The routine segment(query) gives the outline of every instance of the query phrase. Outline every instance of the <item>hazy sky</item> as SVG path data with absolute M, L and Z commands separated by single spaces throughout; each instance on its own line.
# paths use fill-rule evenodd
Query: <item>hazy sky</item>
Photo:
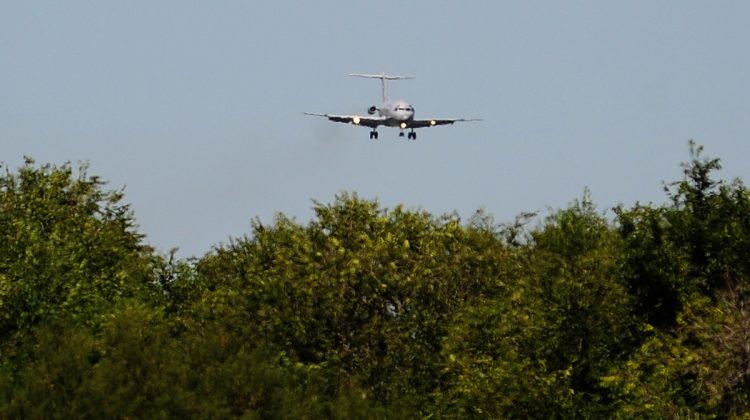
M 0 160 L 16 169 L 27 154 L 40 163 L 90 162 L 90 172 L 109 181 L 108 189 L 124 189 L 143 234 L 161 253 L 180 246 L 180 256 L 200 256 L 218 244 L 248 233 L 252 217 L 271 223 L 275 211 L 308 222 L 313 199 L 329 204 L 341 191 L 351 191 L 391 208 L 399 203 L 436 214 L 455 211 L 466 218 L 482 206 L 500 222 L 512 221 L 519 212 L 565 207 L 588 187 L 600 211 L 621 203 L 666 202 L 661 183 L 681 178 L 679 163 L 688 159 L 687 141 L 691 138 L 704 145 L 708 156 L 723 159 L 723 177 L 750 180 L 750 2 L 744 1 L 398 1 L 295 1 L 0 1 Z M 367 129 L 305 116 L 301 112 L 361 113 L 380 100 L 379 81 L 346 77 L 349 72 L 383 72 L 416 76 L 416 80 L 392 82 L 391 97 L 409 100 L 420 117 L 481 117 L 485 121 L 420 130 L 416 143 L 398 138 L 398 130 L 380 128 L 380 141 L 370 141 Z

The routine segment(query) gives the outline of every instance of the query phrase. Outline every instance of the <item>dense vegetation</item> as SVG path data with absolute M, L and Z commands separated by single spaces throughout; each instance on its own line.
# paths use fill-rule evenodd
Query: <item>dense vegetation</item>
M 524 214 L 514 223 L 499 225 L 481 211 L 467 221 L 401 208 L 387 209 L 351 194 L 342 194 L 331 204 L 315 203 L 315 217 L 305 225 L 279 214 L 271 225 L 255 220 L 249 233 L 199 259 L 183 260 L 158 255 L 146 245 L 120 192 L 106 191 L 101 179 L 69 166 L 36 165 L 31 159 L 15 173 L 6 168 L 0 180 L 0 418 L 222 418 L 226 417 L 281 418 L 730 417 L 747 415 L 750 406 L 750 195 L 741 181 L 723 182 L 712 177 L 721 164 L 701 156 L 701 148 L 691 144 L 692 159 L 683 166 L 684 178 L 667 186 L 668 204 L 616 208 L 609 219 L 597 210 L 588 195 L 541 220 Z

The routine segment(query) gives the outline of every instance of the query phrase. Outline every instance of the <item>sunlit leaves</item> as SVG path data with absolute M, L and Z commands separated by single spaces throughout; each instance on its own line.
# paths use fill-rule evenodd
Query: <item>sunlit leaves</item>
M 619 251 L 619 243 L 613 231 L 585 196 L 584 201 L 550 215 L 541 229 L 531 232 L 528 245 L 517 249 L 509 263 L 517 268 L 504 276 L 508 290 L 468 306 L 460 313 L 446 340 L 443 351 L 446 373 L 446 384 L 437 399 L 449 415 L 494 418 L 502 417 L 601 416 L 607 412 L 601 401 L 607 397 L 598 387 L 599 378 L 613 362 L 624 357 L 632 344 L 630 330 L 634 324 L 629 313 L 629 299 L 617 276 L 616 257 Z
M 16 175 L 7 171 L 0 179 L 0 315 L 0 344 L 14 334 L 25 335 L 35 324 L 63 316 L 87 323 L 93 322 L 94 314 L 121 297 L 134 295 L 149 282 L 149 250 L 141 244 L 141 236 L 134 231 L 134 222 L 128 206 L 119 203 L 122 197 L 121 192 L 106 192 L 97 176 L 87 176 L 85 165 L 76 174 L 68 164 L 58 167 L 47 165 L 38 167 L 29 159 Z
M 596 209 L 589 195 L 543 218 L 524 212 L 513 223 L 498 225 L 482 210 L 465 222 L 455 214 L 436 216 L 420 209 L 386 208 L 346 192 L 329 204 L 315 202 L 313 219 L 303 224 L 280 213 L 268 224 L 254 219 L 249 232 L 199 259 L 177 260 L 175 254 L 156 256 L 143 243 L 121 192 L 107 192 L 99 179 L 68 167 L 38 166 L 30 161 L 16 172 L 0 176 L 0 417 L 365 418 L 728 417 L 745 415 L 750 408 L 750 299 L 750 197 L 741 181 L 727 183 L 713 179 L 720 161 L 701 157 L 701 149 L 692 145 L 692 160 L 684 165 L 684 178 L 667 189 L 669 204 L 616 207 L 613 219 Z

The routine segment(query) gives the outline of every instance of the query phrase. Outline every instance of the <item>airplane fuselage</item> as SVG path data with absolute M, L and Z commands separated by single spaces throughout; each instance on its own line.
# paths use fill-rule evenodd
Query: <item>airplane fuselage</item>
M 394 127 L 404 128 L 404 123 L 408 124 L 410 122 L 414 119 L 415 112 L 414 108 L 408 103 L 402 100 L 397 100 L 393 101 L 386 101 L 377 109 L 379 116 L 386 118 L 383 125 Z

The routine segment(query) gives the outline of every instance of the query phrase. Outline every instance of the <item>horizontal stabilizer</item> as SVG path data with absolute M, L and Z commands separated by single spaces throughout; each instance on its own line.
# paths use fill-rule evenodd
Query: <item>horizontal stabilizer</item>
M 354 73 L 350 73 L 349 76 L 357 77 L 370 78 L 374 78 L 384 80 L 396 80 L 411 79 L 415 78 L 412 76 L 404 76 L 388 75 L 383 73 L 379 74 L 370 74 Z
M 378 74 L 370 74 L 354 73 L 350 73 L 349 76 L 380 79 L 381 81 L 382 99 L 385 103 L 388 99 L 386 80 L 394 80 L 413 79 L 413 76 L 402 76 L 388 75 L 384 73 Z

